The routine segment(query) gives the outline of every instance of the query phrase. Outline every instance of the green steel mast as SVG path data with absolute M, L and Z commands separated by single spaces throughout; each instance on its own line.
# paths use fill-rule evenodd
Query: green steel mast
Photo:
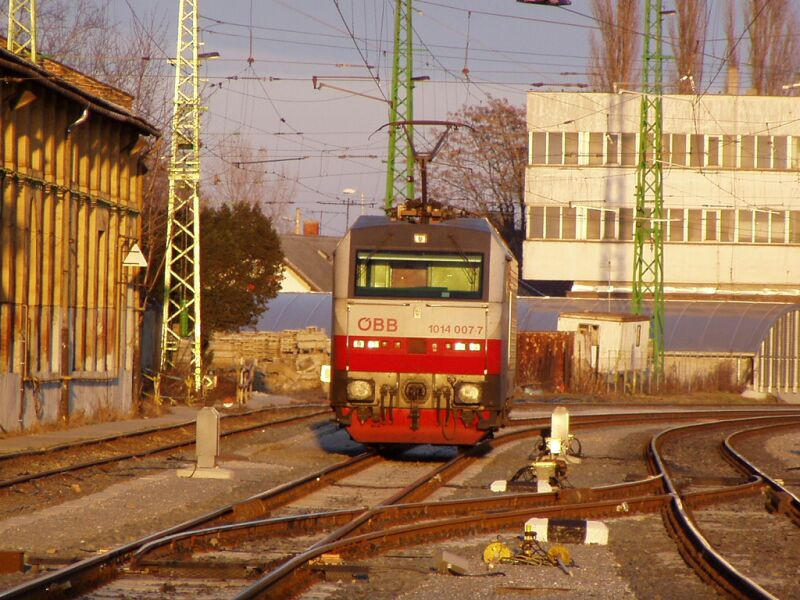
M 389 120 L 389 143 L 387 161 L 387 179 L 385 209 L 388 215 L 393 209 L 396 197 L 405 200 L 413 200 L 415 196 L 414 174 L 413 125 L 395 125 L 399 122 L 409 122 L 413 120 L 413 82 L 412 78 L 413 62 L 412 0 L 396 0 L 393 62 L 392 71 L 392 89 Z M 397 165 L 398 156 L 404 159 L 404 164 Z
M 199 58 L 198 0 L 179 0 L 179 15 L 177 49 L 175 64 L 175 89 L 171 135 L 171 151 L 165 262 L 160 371 L 163 372 L 180 364 L 179 349 L 188 350 L 191 373 L 189 378 L 194 396 L 202 394 L 200 253 L 200 231 L 199 227 L 200 135 Z
M 637 173 L 632 298 L 632 309 L 635 314 L 642 314 L 645 298 L 650 297 L 652 301 L 651 329 L 653 341 L 653 369 L 657 380 L 662 376 L 664 367 L 664 308 L 663 265 L 664 216 L 662 182 L 662 0 L 645 0 L 645 21 L 643 45 L 642 88 L 640 115 L 640 131 Z
M 37 59 L 36 43 L 37 39 L 36 28 L 36 0 L 9 0 L 8 15 L 8 28 L 7 49 L 14 54 L 27 59 L 31 62 L 36 63 Z

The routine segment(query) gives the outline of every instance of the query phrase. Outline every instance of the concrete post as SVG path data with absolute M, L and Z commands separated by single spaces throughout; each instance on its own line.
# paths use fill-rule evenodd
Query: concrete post
M 196 424 L 196 455 L 197 463 L 194 468 L 179 469 L 177 473 L 179 477 L 204 479 L 208 478 L 221 479 L 230 479 L 233 475 L 231 471 L 227 469 L 219 468 L 216 464 L 219 453 L 220 419 L 218 411 L 212 407 L 204 407 L 198 413 Z
M 196 425 L 196 448 L 197 466 L 199 469 L 216 467 L 216 461 L 219 454 L 219 447 L 220 419 L 218 411 L 212 407 L 204 407 L 198 413 Z

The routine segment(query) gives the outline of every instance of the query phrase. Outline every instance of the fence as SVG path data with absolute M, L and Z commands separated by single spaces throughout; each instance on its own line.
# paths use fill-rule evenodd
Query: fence
M 572 360 L 574 336 L 573 332 L 519 332 L 517 343 L 517 382 L 519 386 L 532 386 L 547 391 L 564 391 L 569 388 L 572 372 Z
M 637 365 L 638 355 L 614 350 L 603 351 L 596 347 L 586 356 L 582 355 L 583 349 L 575 345 L 573 332 L 525 332 L 518 335 L 517 384 L 523 387 L 531 386 L 547 392 L 566 392 L 592 394 L 630 394 L 720 392 L 741 393 L 753 380 L 753 357 L 748 355 L 675 353 L 666 355 L 664 373 L 658 380 L 652 371 L 651 362 L 641 366 Z

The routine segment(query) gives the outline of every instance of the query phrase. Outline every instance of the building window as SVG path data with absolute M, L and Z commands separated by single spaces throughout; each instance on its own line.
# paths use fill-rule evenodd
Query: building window
M 616 211 L 608 209 L 603 209 L 603 230 L 602 239 L 607 240 L 613 240 L 617 239 L 616 222 Z
M 707 146 L 707 166 L 712 167 L 716 167 L 721 166 L 722 162 L 721 152 L 722 142 L 722 138 L 719 136 L 708 136 L 706 140 Z
M 785 136 L 773 136 L 773 168 L 783 170 L 789 168 L 788 159 L 788 138 Z
M 753 169 L 755 166 L 755 140 L 753 136 L 741 136 L 740 147 L 740 168 L 745 169 Z
M 686 166 L 686 136 L 683 134 L 673 134 L 669 137 L 671 138 L 671 163 L 676 166 Z
M 544 239 L 559 239 L 561 234 L 560 231 L 560 207 L 556 206 L 547 206 L 545 209 L 545 218 Z
M 546 158 L 547 134 L 544 132 L 531 132 L 531 153 L 530 160 L 531 164 L 546 164 Z
M 576 132 L 566 132 L 564 138 L 564 146 L 565 150 L 564 157 L 564 164 L 578 165 L 579 145 L 579 134 Z
M 769 243 L 769 223 L 770 211 L 754 210 L 755 224 L 755 237 L 754 241 L 757 243 Z
M 789 138 L 790 160 L 790 164 L 789 168 L 797 170 L 800 169 L 800 136 L 792 136 Z
M 547 164 L 552 165 L 559 165 L 563 164 L 563 133 L 559 132 L 551 132 L 548 135 Z
M 678 242 L 684 241 L 684 209 L 668 209 L 669 220 L 668 231 L 668 237 L 669 241 Z
M 529 239 L 542 239 L 544 236 L 544 207 L 540 206 L 531 206 L 528 221 L 528 235 Z
M 585 213 L 586 217 L 586 227 L 585 238 L 589 240 L 599 240 L 601 231 L 601 220 L 602 210 L 590 208 L 587 208 Z
M 705 164 L 705 137 L 701 134 L 692 134 L 690 137 L 690 167 L 703 167 Z
M 772 140 L 771 136 L 757 136 L 756 141 L 756 167 L 760 169 L 767 169 L 772 168 Z
M 628 241 L 633 239 L 633 209 L 629 208 L 621 208 L 619 211 L 619 240 Z
M 576 209 L 572 207 L 566 207 L 562 209 L 562 239 L 568 239 L 572 240 L 576 239 Z
M 605 134 L 606 150 L 606 157 L 605 164 L 610 165 L 620 165 L 620 160 L 619 156 L 620 148 L 620 134 Z
M 704 241 L 718 241 L 718 224 L 719 220 L 718 211 L 714 210 L 704 210 Z
M 752 234 L 752 228 L 753 222 L 752 211 L 748 210 L 738 210 L 738 242 L 743 243 L 752 243 L 753 239 Z
M 700 209 L 689 209 L 687 219 L 687 241 L 692 242 L 697 242 L 702 241 L 702 223 L 703 211 Z
M 770 239 L 772 244 L 781 244 L 785 243 L 786 230 L 785 229 L 785 211 L 773 211 L 771 215 Z
M 594 166 L 603 165 L 604 139 L 604 133 L 592 132 L 588 134 L 589 138 L 588 146 L 588 164 Z
M 793 210 L 789 212 L 789 243 L 800 244 L 800 211 Z
M 636 165 L 637 144 L 636 140 L 637 136 L 635 133 L 623 133 L 621 136 L 621 164 L 625 166 L 632 166 Z
M 720 241 L 725 242 L 735 242 L 735 210 L 730 209 L 720 210 Z
M 722 166 L 726 168 L 733 169 L 737 168 L 737 153 L 738 147 L 737 140 L 737 136 L 733 135 L 723 135 L 722 154 Z

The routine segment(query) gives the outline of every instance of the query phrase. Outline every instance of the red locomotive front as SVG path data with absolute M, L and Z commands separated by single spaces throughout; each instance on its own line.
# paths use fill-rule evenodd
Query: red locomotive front
M 475 444 L 505 423 L 513 390 L 515 336 L 516 262 L 497 233 L 485 219 L 458 219 L 430 224 L 391 221 L 384 217 L 361 217 L 338 246 L 334 264 L 334 285 L 331 402 L 338 422 L 345 426 L 354 440 L 368 444 Z

